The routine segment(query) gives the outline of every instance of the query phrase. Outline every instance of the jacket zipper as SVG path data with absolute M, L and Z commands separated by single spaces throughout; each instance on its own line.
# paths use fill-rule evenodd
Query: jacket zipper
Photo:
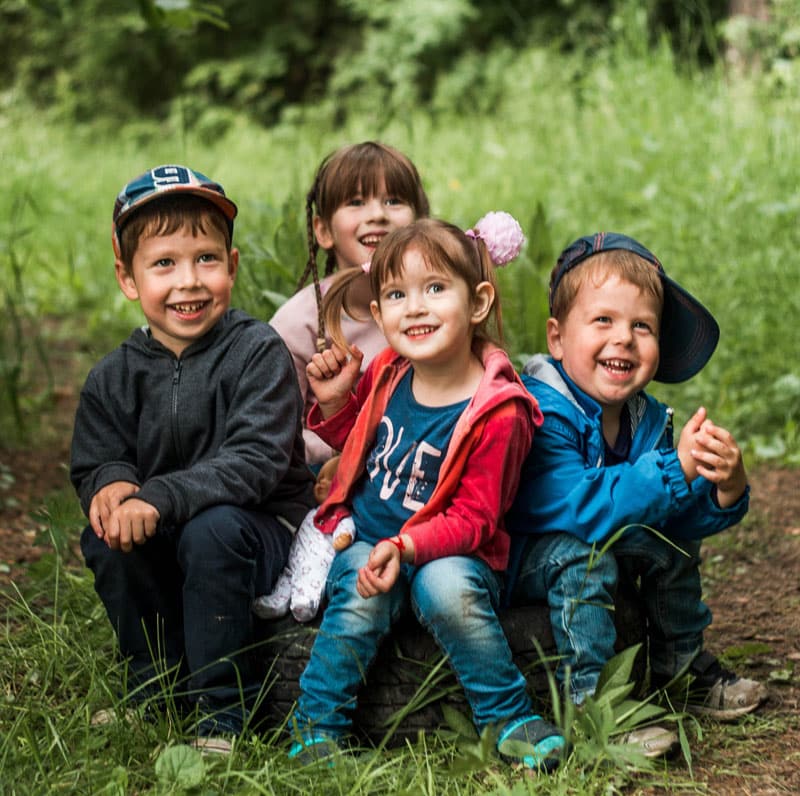
M 177 454 L 178 459 L 182 466 L 185 465 L 180 438 L 178 418 L 178 392 L 180 383 L 182 363 L 179 358 L 175 363 L 172 382 L 171 417 L 171 423 L 173 444 Z
M 671 407 L 667 407 L 665 411 L 665 418 L 660 433 L 655 438 L 650 450 L 656 449 L 660 441 L 664 436 L 667 430 L 672 430 L 673 424 L 674 409 Z

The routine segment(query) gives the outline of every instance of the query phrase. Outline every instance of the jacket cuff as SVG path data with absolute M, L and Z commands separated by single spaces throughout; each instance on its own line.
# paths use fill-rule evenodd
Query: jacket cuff
M 687 482 L 680 463 L 676 449 L 665 452 L 663 460 L 663 468 L 664 480 L 679 508 L 683 507 L 686 503 L 690 501 L 692 493 L 690 485 Z
M 84 492 L 83 487 L 79 491 L 82 497 L 82 507 L 87 517 L 91 503 L 97 493 L 109 484 L 120 481 L 125 481 L 140 487 L 140 481 L 135 468 L 129 465 L 118 463 L 110 463 L 99 468 L 92 479 L 86 479 L 84 483 L 88 491 Z
M 341 441 L 346 438 L 353 426 L 353 419 L 357 413 L 358 409 L 356 398 L 351 393 L 347 402 L 338 412 L 326 419 L 322 414 L 318 402 L 314 403 L 308 414 L 306 424 L 307 428 L 315 433 L 325 442 L 335 449 L 341 449 Z
M 171 497 L 169 490 L 161 484 L 149 480 L 134 497 L 148 503 L 156 508 L 159 513 L 158 527 L 160 528 L 174 524 L 175 520 Z

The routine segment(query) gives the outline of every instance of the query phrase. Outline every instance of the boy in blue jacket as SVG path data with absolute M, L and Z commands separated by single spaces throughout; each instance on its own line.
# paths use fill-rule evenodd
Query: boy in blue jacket
M 196 746 L 206 750 L 225 752 L 244 727 L 263 679 L 247 651 L 255 639 L 251 607 L 255 594 L 268 593 L 286 563 L 292 532 L 313 504 L 313 479 L 305 464 L 302 434 L 302 403 L 291 358 L 281 338 L 267 325 L 229 306 L 238 265 L 238 252 L 231 244 L 236 207 L 218 183 L 182 165 L 155 167 L 127 184 L 117 198 L 113 215 L 116 282 L 127 299 L 138 301 L 147 322 L 91 370 L 81 394 L 72 441 L 71 478 L 89 522 L 81 537 L 81 548 L 128 665 L 129 700 L 135 702 L 159 695 L 163 686 L 176 682 L 173 697 L 183 693 L 196 713 Z M 113 718 L 107 710 L 95 718 L 95 723 Z
M 545 422 L 536 435 L 507 524 L 515 539 L 509 585 L 514 602 L 547 601 L 560 661 L 556 675 L 578 705 L 595 691 L 602 667 L 614 655 L 615 627 L 611 610 L 619 576 L 638 583 L 647 618 L 652 685 L 662 686 L 686 670 L 693 676 L 693 699 L 687 708 L 720 720 L 730 720 L 754 710 L 767 696 L 763 686 L 726 670 L 703 646 L 703 631 L 711 623 L 711 613 L 703 602 L 699 566 L 700 539 L 738 523 L 747 511 L 749 491 L 741 454 L 731 433 L 712 423 L 703 407 L 685 424 L 674 448 L 671 410 L 644 392 L 650 381 L 682 382 L 700 371 L 712 354 L 720 334 L 715 320 L 701 304 L 666 275 L 657 257 L 636 241 L 621 234 L 599 233 L 578 239 L 562 253 L 551 275 L 547 339 L 550 356 L 536 355 L 525 365 L 523 380 L 542 408 Z M 603 543 L 624 527 L 610 554 L 596 556 Z M 645 525 L 673 541 L 668 545 Z

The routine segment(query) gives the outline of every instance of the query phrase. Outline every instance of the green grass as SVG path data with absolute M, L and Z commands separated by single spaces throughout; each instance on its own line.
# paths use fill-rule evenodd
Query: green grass
M 192 726 L 170 711 L 152 723 L 138 714 L 105 727 L 92 727 L 89 720 L 96 710 L 117 705 L 124 674 L 116 660 L 113 634 L 74 544 L 83 521 L 69 493 L 57 493 L 48 499 L 38 522 L 51 552 L 31 567 L 24 587 L 4 586 L 0 622 L 0 792 L 11 795 L 56 793 L 152 794 L 175 793 L 200 794 L 409 794 L 456 796 L 548 794 L 632 794 L 653 788 L 686 793 L 706 793 L 703 777 L 694 780 L 692 751 L 702 750 L 703 760 L 724 760 L 733 772 L 753 761 L 742 741 L 771 737 L 781 732 L 781 721 L 772 711 L 748 717 L 738 725 L 707 725 L 665 713 L 652 704 L 631 697 L 634 648 L 613 659 L 594 698 L 581 712 L 554 699 L 555 720 L 567 730 L 575 751 L 561 770 L 549 777 L 526 777 L 496 759 L 491 738 L 477 739 L 466 716 L 446 710 L 446 725 L 399 747 L 388 738 L 385 748 L 359 748 L 337 759 L 335 768 L 299 769 L 286 758 L 290 739 L 284 727 L 266 728 L 261 734 L 243 736 L 230 757 L 203 757 L 186 745 Z M 623 730 L 652 720 L 681 729 L 686 754 L 668 762 L 646 762 L 614 741 Z M 765 655 L 762 648 L 741 647 L 725 651 L 737 662 Z M 426 700 L 424 684 L 418 702 Z
M 149 722 L 139 714 L 107 726 L 91 727 L 93 711 L 116 705 L 124 674 L 115 659 L 113 635 L 103 609 L 94 594 L 91 577 L 73 550 L 76 529 L 83 524 L 75 505 L 63 495 L 53 495 L 41 517 L 42 534 L 49 539 L 52 552 L 31 568 L 24 590 L 9 586 L 3 595 L 0 659 L 0 791 L 4 794 L 82 793 L 381 794 L 538 794 L 608 794 L 670 777 L 671 783 L 690 783 L 685 762 L 649 765 L 614 742 L 614 737 L 627 727 L 645 720 L 655 708 L 629 699 L 633 649 L 613 662 L 591 708 L 582 713 L 558 713 L 563 726 L 568 726 L 576 751 L 560 772 L 550 777 L 526 778 L 497 759 L 491 738 L 477 739 L 467 718 L 450 710 L 447 727 L 399 747 L 389 741 L 388 748 L 361 748 L 338 759 L 335 769 L 300 769 L 287 760 L 288 734 L 280 727 L 242 738 L 231 757 L 203 757 L 186 745 L 190 726 L 172 713 Z

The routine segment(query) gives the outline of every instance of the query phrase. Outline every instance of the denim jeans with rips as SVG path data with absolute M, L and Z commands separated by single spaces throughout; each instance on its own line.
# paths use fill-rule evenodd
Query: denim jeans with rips
M 643 527 L 628 529 L 604 555 L 598 555 L 601 545 L 593 546 L 570 534 L 545 534 L 531 537 L 524 549 L 522 566 L 512 596 L 513 604 L 527 604 L 537 601 L 547 601 L 557 651 L 560 657 L 556 675 L 563 688 L 569 670 L 569 694 L 577 705 L 595 691 L 602 668 L 615 653 L 616 633 L 613 608 L 619 577 L 637 585 L 646 616 L 651 670 L 654 676 L 667 679 L 681 671 L 702 650 L 703 632 L 711 621 L 711 613 L 702 600 L 700 572 L 699 541 L 681 541 L 672 546 Z
M 239 733 L 249 714 L 250 707 L 262 683 L 251 648 L 256 637 L 251 606 L 255 595 L 268 592 L 287 561 L 291 532 L 272 515 L 223 504 L 199 513 L 180 528 L 165 528 L 127 553 L 111 549 L 87 526 L 81 537 L 81 551 L 95 578 L 95 587 L 117 636 L 121 655 L 128 660 L 128 688 L 133 700 L 159 695 L 164 686 L 174 681 L 174 693 L 191 708 L 197 706 L 202 714 L 212 717 L 224 731 Z
M 357 570 L 366 563 L 373 545 L 359 540 L 335 557 L 327 582 L 328 605 L 306 669 L 300 679 L 301 693 L 292 722 L 302 732 L 319 732 L 336 739 L 349 731 L 358 691 L 382 641 L 406 607 L 409 596 L 412 609 L 422 625 L 431 632 L 450 663 L 467 696 L 478 729 L 529 715 L 533 712 L 524 677 L 513 662 L 512 654 L 496 614 L 501 580 L 482 559 L 459 556 L 438 559 L 417 567 L 404 566 L 395 586 L 388 592 L 365 600 L 356 591 Z

